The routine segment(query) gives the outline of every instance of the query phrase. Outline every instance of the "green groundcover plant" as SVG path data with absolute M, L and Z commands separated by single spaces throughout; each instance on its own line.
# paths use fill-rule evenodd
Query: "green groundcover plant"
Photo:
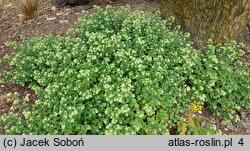
M 0 117 L 5 126 L 5 133 L 10 134 L 106 134 L 110 135 L 121 134 L 169 134 L 169 130 L 185 120 L 185 113 L 190 109 L 192 100 L 203 102 L 215 115 L 221 116 L 225 119 L 234 119 L 235 111 L 241 108 L 249 108 L 249 85 L 248 71 L 245 64 L 240 61 L 242 54 L 239 44 L 231 43 L 224 46 L 220 45 L 214 46 L 210 41 L 205 49 L 205 54 L 192 48 L 192 43 L 186 39 L 190 36 L 181 32 L 178 27 L 172 27 L 172 19 L 162 21 L 159 14 L 152 17 L 145 17 L 144 12 L 130 12 L 130 8 L 122 8 L 115 11 L 109 6 L 105 9 L 97 8 L 95 13 L 83 16 L 77 23 L 77 27 L 69 30 L 66 36 L 38 36 L 31 39 L 23 39 L 21 44 L 9 43 L 15 50 L 14 56 L 2 59 L 2 63 L 10 61 L 10 71 L 1 74 L 6 81 L 28 86 L 34 90 L 38 98 L 30 109 L 27 98 L 23 100 L 16 100 L 9 113 Z

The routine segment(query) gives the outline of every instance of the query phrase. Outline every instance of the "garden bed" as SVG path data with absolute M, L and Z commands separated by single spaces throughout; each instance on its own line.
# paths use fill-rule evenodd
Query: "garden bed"
M 36 35 L 45 35 L 49 34 L 56 35 L 65 35 L 66 31 L 70 28 L 75 27 L 75 23 L 82 14 L 82 10 L 85 10 L 91 12 L 93 11 L 93 3 L 86 5 L 71 7 L 65 6 L 67 7 L 57 8 L 46 1 L 44 1 L 41 6 L 42 6 L 41 10 L 37 19 L 28 21 L 23 24 L 22 25 L 19 21 L 20 12 L 19 12 L 17 4 L 14 2 L 5 5 L 4 11 L 0 18 L 0 51 L 1 49 L 0 56 L 1 58 L 7 54 L 13 52 L 13 50 L 5 45 L 5 42 L 12 41 L 20 42 L 21 36 L 32 37 Z M 211 116 L 212 115 L 208 109 L 204 108 L 202 114 L 196 114 L 208 125 L 214 125 L 223 132 L 227 134 L 250 134 L 250 114 L 249 110 L 239 110 L 238 113 L 242 119 L 240 122 L 231 122 L 227 124 L 223 123 L 220 118 Z M 159 9 L 159 1 L 130 1 L 126 2 L 118 0 L 111 5 L 115 8 L 119 6 L 124 6 L 128 3 L 130 4 L 132 10 L 141 10 L 148 11 L 153 13 Z M 29 93 L 31 102 L 35 102 L 36 98 L 34 93 L 31 89 L 14 84 L 6 83 L 2 83 L 0 89 L 0 93 L 2 96 L 8 93 L 18 92 L 23 96 Z M 245 60 L 249 62 L 250 35 L 250 29 L 246 28 L 245 32 L 242 32 L 238 39 L 239 42 L 243 42 L 247 44 L 246 51 Z M 4 113 L 8 112 L 8 105 L 0 105 L 0 112 Z M 1 69 L 1 71 L 9 69 L 6 67 Z M 103 7 L 105 4 L 102 4 Z M 176 132 L 172 132 L 173 134 Z

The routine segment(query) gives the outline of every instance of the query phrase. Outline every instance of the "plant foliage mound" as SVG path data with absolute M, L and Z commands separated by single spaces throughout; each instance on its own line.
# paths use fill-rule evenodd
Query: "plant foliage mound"
M 191 43 L 187 39 L 189 34 L 184 34 L 177 28 L 173 28 L 171 19 L 163 21 L 159 15 L 148 18 L 141 12 L 130 12 L 129 8 L 125 8 L 114 11 L 110 6 L 105 9 L 97 8 L 95 13 L 84 16 L 78 21 L 76 28 L 68 31 L 67 36 L 63 37 L 56 36 L 35 37 L 31 39 L 24 39 L 21 44 L 11 44 L 15 50 L 15 55 L 11 60 L 10 66 L 11 70 L 3 74 L 5 80 L 23 85 L 28 85 L 36 92 L 38 99 L 30 109 L 26 101 L 16 101 L 10 113 L 1 117 L 6 129 L 6 133 L 13 134 L 134 134 L 169 134 L 169 130 L 185 120 L 185 113 L 190 109 L 192 100 L 203 102 L 216 114 L 225 117 L 231 117 L 237 108 L 249 107 L 248 84 L 248 72 L 243 65 L 234 60 L 241 56 L 236 51 L 240 49 L 234 44 L 216 47 L 209 43 L 204 54 L 192 48 Z M 16 111 L 21 108 L 22 113 Z

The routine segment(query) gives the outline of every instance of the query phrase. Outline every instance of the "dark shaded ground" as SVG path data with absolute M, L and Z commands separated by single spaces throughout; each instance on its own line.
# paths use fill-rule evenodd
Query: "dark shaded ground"
M 245 30 L 241 32 L 236 40 L 238 42 L 240 42 L 246 44 L 245 50 L 246 54 L 245 54 L 244 58 L 246 62 L 250 63 L 250 19 L 249 22 L 246 26 Z
M 34 20 L 28 21 L 23 24 L 19 23 L 20 11 L 17 2 L 15 2 L 5 5 L 4 10 L 0 15 L 0 58 L 4 57 L 7 54 L 13 52 L 13 50 L 5 45 L 5 42 L 11 41 L 15 41 L 19 42 L 22 36 L 26 36 L 31 37 L 35 35 L 45 35 L 49 34 L 58 35 L 64 35 L 69 28 L 74 27 L 77 20 L 82 14 L 82 10 L 93 12 L 93 4 L 97 4 L 104 7 L 107 3 L 103 2 L 101 3 L 97 0 L 87 5 L 84 5 L 72 7 L 65 7 L 57 8 L 51 4 L 48 0 L 42 0 L 39 14 L 38 18 Z M 214 125 L 222 130 L 225 134 L 250 134 L 250 110 L 242 110 L 238 113 L 241 114 L 242 119 L 241 123 L 237 123 L 233 122 L 230 124 L 225 124 L 218 118 L 213 117 L 208 110 L 204 109 L 202 114 L 196 116 L 200 116 L 207 125 Z M 29 97 L 32 103 L 35 101 L 36 97 L 34 93 L 31 89 L 14 84 L 2 83 L 0 89 L 0 115 L 7 112 L 11 104 L 5 103 L 6 99 L 5 94 L 17 92 L 21 94 L 21 97 L 23 97 L 27 94 L 31 94 Z M 117 0 L 111 5 L 115 8 L 129 4 L 132 10 L 141 10 L 153 13 L 159 10 L 159 0 L 147 0 L 149 1 L 141 0 Z M 246 54 L 244 58 L 248 63 L 250 60 L 250 23 L 246 29 L 242 32 L 237 40 L 238 42 L 242 42 L 247 45 L 246 50 Z M 0 72 L 7 69 L 7 67 L 0 69 Z M 1 124 L 0 126 L 0 135 L 1 133 Z

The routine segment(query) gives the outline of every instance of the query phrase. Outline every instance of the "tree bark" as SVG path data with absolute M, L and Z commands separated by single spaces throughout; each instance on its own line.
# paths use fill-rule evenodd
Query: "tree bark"
M 193 40 L 195 44 L 198 48 L 202 48 L 208 39 L 212 39 L 215 44 L 228 42 L 235 39 L 241 31 L 245 28 L 247 24 L 250 20 L 250 0 L 161 0 L 161 13 L 164 18 L 167 18 L 174 15 L 176 23 L 180 25 L 183 30 L 190 33 Z

